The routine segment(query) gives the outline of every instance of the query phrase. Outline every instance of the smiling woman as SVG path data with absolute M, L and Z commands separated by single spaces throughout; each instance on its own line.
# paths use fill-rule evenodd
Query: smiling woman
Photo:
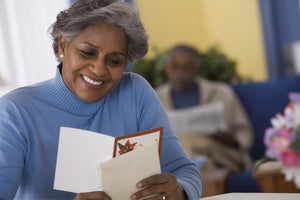
M 126 36 L 123 30 L 118 25 L 96 24 L 86 28 L 78 35 L 68 42 L 65 36 L 61 36 L 59 39 L 59 54 L 64 56 L 60 58 L 63 66 L 61 71 L 63 79 L 68 89 L 76 95 L 82 100 L 88 102 L 95 102 L 105 97 L 110 92 L 119 85 L 125 68 L 127 63 L 127 49 Z
M 138 10 L 127 3 L 114 0 L 77 0 L 70 8 L 59 13 L 56 21 L 50 28 L 50 32 L 53 39 L 53 50 L 59 63 L 56 69 L 56 74 L 54 78 L 37 84 L 17 89 L 0 98 L 0 199 L 111 199 L 105 191 L 92 191 L 80 190 L 84 193 L 77 194 L 53 189 L 60 127 L 72 127 L 102 133 L 115 137 L 135 132 L 139 132 L 163 126 L 164 130 L 162 141 L 161 156 L 160 164 L 162 173 L 147 177 L 137 183 L 137 192 L 123 199 L 141 199 L 151 194 L 152 198 L 169 199 L 199 199 L 202 191 L 202 181 L 198 170 L 193 162 L 187 156 L 181 146 L 170 125 L 165 111 L 154 90 L 143 78 L 136 74 L 124 71 L 127 62 L 139 59 L 147 53 L 148 49 L 147 36 L 139 18 Z

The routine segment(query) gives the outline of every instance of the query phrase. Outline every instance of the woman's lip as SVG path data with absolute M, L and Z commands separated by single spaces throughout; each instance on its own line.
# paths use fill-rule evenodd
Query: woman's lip
M 84 79 L 88 82 L 92 83 L 90 84 L 101 85 L 103 81 L 104 80 L 99 79 L 101 80 L 98 80 L 89 76 L 85 75 L 81 75 L 83 78 Z
M 81 75 L 81 77 L 83 81 L 84 84 L 88 87 L 92 89 L 97 89 L 95 90 L 102 88 L 104 83 L 104 81 L 100 80 L 101 81 L 93 79 L 85 75 Z

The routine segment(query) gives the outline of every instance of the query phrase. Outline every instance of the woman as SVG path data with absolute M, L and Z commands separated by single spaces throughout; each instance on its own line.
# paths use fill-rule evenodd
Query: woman
M 140 181 L 136 186 L 141 189 L 130 197 L 134 199 L 138 199 L 151 194 L 158 194 L 151 199 L 199 199 L 202 189 L 202 182 L 199 172 L 183 151 L 169 124 L 166 114 L 158 98 L 153 90 L 145 80 L 136 74 L 123 72 L 128 61 L 134 61 L 144 56 L 148 49 L 146 32 L 140 21 L 137 10 L 133 8 L 128 4 L 111 0 L 78 0 L 68 9 L 60 13 L 51 28 L 51 34 L 53 38 L 53 47 L 55 54 L 60 62 L 55 78 L 35 85 L 14 90 L 0 99 L 0 199 L 12 199 L 15 195 L 15 199 L 111 199 L 105 192 L 94 192 L 77 194 L 54 190 L 53 186 L 60 126 L 79 128 L 103 133 L 114 136 L 136 132 L 164 126 L 164 132 L 161 156 L 161 162 L 162 174 L 152 176 Z

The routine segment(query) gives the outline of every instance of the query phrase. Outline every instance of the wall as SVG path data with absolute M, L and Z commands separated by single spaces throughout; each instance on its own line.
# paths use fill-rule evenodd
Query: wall
M 14 0 L 0 0 L 0 72 L 1 76 L 7 85 L 12 88 L 33 84 L 54 77 L 56 70 L 56 66 L 58 63 L 55 58 L 52 48 L 52 40 L 47 32 L 48 28 L 55 20 L 57 15 L 60 11 L 69 7 L 69 0 L 53 0 L 49 1 L 31 0 L 24 1 Z M 4 93 L 0 92 L 0 96 Z
M 240 1 L 242 0 L 149 0 L 134 0 L 140 11 L 141 17 L 144 24 L 150 37 L 150 49 L 149 56 L 154 56 L 154 47 L 163 50 L 177 43 L 186 43 L 191 44 L 197 47 L 202 51 L 213 45 L 217 45 L 230 57 L 236 60 L 238 64 L 238 69 L 241 74 L 245 76 L 251 77 L 255 80 L 263 80 L 267 78 L 266 63 L 263 42 L 258 2 L 255 0 Z

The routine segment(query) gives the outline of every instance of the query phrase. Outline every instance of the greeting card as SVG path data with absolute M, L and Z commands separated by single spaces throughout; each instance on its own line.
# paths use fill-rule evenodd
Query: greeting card
M 156 143 L 158 155 L 160 154 L 163 128 L 161 127 L 149 130 L 121 136 L 116 138 L 108 135 L 74 128 L 61 127 L 58 148 L 57 159 L 54 183 L 54 189 L 76 193 L 96 191 L 102 191 L 102 185 L 101 174 L 99 171 L 99 164 L 100 164 L 113 158 L 121 156 L 136 150 L 141 149 L 150 144 Z M 132 162 L 128 167 L 135 165 L 138 160 L 136 162 Z M 156 155 L 152 154 L 150 156 L 152 155 L 154 160 Z

